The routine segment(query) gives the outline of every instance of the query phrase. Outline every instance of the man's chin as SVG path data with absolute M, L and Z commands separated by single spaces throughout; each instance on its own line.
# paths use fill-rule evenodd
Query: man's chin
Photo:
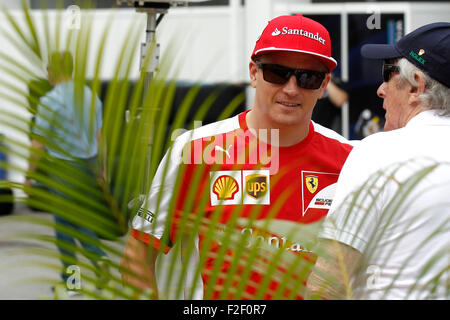
M 384 131 L 386 132 L 398 129 L 398 127 L 395 127 L 391 125 L 386 123 L 384 127 Z
M 271 117 L 274 124 L 281 128 L 284 127 L 298 126 L 301 125 L 302 121 L 302 117 L 298 115 L 280 115 L 278 114 Z

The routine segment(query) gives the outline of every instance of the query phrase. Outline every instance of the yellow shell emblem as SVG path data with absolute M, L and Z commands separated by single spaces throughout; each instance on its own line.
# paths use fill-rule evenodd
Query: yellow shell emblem
M 233 177 L 225 175 L 223 175 L 218 177 L 215 181 L 213 185 L 213 191 L 217 196 L 218 200 L 229 200 L 234 199 L 235 194 L 239 191 L 239 187 L 237 182 Z
M 424 49 L 420 49 L 418 55 L 420 56 L 424 54 L 425 52 L 425 50 Z

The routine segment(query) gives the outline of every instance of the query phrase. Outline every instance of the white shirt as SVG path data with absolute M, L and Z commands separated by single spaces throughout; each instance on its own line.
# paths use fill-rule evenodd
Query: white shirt
M 356 249 L 362 253 L 364 262 L 353 279 L 354 297 L 362 299 L 449 299 L 450 231 L 450 117 L 438 116 L 435 111 L 424 111 L 410 120 L 405 127 L 397 130 L 375 134 L 364 139 L 350 154 L 341 172 L 335 197 L 319 237 L 330 239 L 335 239 Z

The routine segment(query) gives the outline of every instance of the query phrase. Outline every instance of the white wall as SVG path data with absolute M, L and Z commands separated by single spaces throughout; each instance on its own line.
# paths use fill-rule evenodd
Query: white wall
M 10 9 L 17 9 L 21 8 L 21 1 L 15 0 L 0 0 L 0 7 L 4 7 Z
M 245 34 L 245 29 L 243 25 L 243 8 L 232 9 L 228 7 L 208 8 L 194 7 L 196 8 L 174 8 L 170 9 L 157 31 L 157 38 L 160 43 L 163 57 L 171 42 L 176 43 L 177 58 L 180 63 L 179 70 L 179 79 L 187 81 L 218 82 L 239 82 L 245 80 L 246 72 L 242 70 L 243 52 L 243 47 L 240 41 Z
M 438 2 L 427 2 L 425 3 L 412 3 L 410 8 L 411 18 L 407 27 L 407 31 L 411 31 L 419 27 L 429 23 L 436 22 L 442 22 L 440 21 L 450 22 L 450 3 Z

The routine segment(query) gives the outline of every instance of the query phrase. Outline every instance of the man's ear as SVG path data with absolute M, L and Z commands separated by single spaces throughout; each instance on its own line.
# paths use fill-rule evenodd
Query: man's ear
M 256 76 L 258 69 L 257 65 L 252 59 L 249 64 L 250 83 L 250 85 L 254 88 L 256 88 Z
M 319 87 L 320 92 L 319 99 L 322 98 L 326 90 L 328 84 L 331 78 L 331 73 L 327 73 L 327 74 L 324 79 L 320 88 Z
M 417 84 L 417 86 L 410 86 L 410 94 L 409 103 L 412 104 L 417 103 L 415 104 L 420 103 L 419 97 L 425 92 L 426 88 L 424 75 L 420 72 L 415 71 L 417 72 L 414 73 L 414 78 Z

